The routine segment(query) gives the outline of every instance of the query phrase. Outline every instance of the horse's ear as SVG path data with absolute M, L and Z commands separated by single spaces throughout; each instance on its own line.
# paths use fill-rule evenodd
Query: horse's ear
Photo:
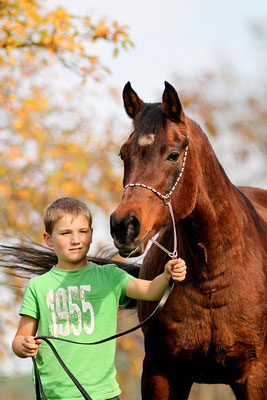
M 165 89 L 163 94 L 162 103 L 164 114 L 167 118 L 174 122 L 182 121 L 184 116 L 182 105 L 176 91 L 172 85 L 165 81 Z
M 123 90 L 123 96 L 124 106 L 127 113 L 132 119 L 140 112 L 144 105 L 144 102 L 143 102 L 132 88 L 130 82 L 128 82 L 125 86 Z

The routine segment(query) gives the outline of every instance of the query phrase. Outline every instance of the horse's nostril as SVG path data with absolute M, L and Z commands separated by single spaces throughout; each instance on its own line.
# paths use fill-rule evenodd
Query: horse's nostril
M 140 223 L 137 217 L 135 216 L 130 216 L 126 222 L 125 224 L 126 228 L 126 235 L 129 237 L 134 238 L 139 234 L 140 230 Z
M 138 218 L 134 215 L 132 214 L 128 214 L 127 216 L 120 220 L 117 219 L 114 214 L 111 217 L 111 235 L 116 239 L 122 244 L 128 244 L 134 240 L 138 235 L 140 231 L 140 222 Z

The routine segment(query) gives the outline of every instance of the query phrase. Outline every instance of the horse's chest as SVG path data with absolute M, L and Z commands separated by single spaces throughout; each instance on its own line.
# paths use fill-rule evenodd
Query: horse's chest
M 261 352 L 260 331 L 255 335 L 253 328 L 247 326 L 247 322 L 243 315 L 237 317 L 237 309 L 233 313 L 234 304 L 226 302 L 221 294 L 211 293 L 199 296 L 195 293 L 184 293 L 182 289 L 179 294 L 173 293 L 160 313 L 145 330 L 145 346 L 146 354 L 153 358 L 155 363 L 159 362 L 167 366 L 172 362 L 173 369 L 180 370 L 184 374 L 197 382 L 216 383 L 227 381 L 233 375 L 237 380 L 244 371 L 244 365 L 241 360 L 252 360 L 258 351 Z M 255 339 L 258 334 L 258 344 Z
M 234 341 L 233 335 L 233 331 L 229 325 L 229 310 L 228 305 L 224 298 L 213 293 L 202 295 L 194 293 L 183 298 L 178 306 L 177 299 L 172 303 L 166 305 L 165 313 L 160 316 L 160 322 L 172 347 L 179 348 L 190 351 L 199 349 L 204 353 L 208 353 L 211 343 L 221 347 L 232 345 Z
M 237 343 L 244 343 L 244 348 L 252 345 L 251 338 L 256 337 L 260 338 L 262 331 L 255 332 L 255 327 L 257 323 L 251 313 L 247 311 L 248 307 L 232 300 L 231 295 L 224 290 L 216 291 L 199 292 L 190 288 L 182 287 L 182 284 L 179 291 L 178 289 L 172 293 L 165 306 L 155 322 L 154 338 L 153 342 L 159 339 L 161 344 L 164 342 L 166 346 L 166 353 L 174 355 L 191 353 L 208 356 L 212 350 L 213 353 L 228 354 L 234 355 Z

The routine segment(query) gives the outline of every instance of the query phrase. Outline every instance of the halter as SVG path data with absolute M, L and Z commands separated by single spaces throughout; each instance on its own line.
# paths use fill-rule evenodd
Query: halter
M 167 254 L 172 259 L 177 259 L 178 255 L 177 248 L 177 235 L 176 231 L 175 220 L 173 210 L 171 203 L 171 196 L 182 176 L 185 168 L 185 165 L 187 157 L 188 149 L 189 145 L 187 145 L 185 149 L 184 157 L 183 158 L 182 167 L 176 181 L 170 191 L 165 195 L 164 195 L 155 189 L 150 186 L 146 185 L 142 183 L 133 183 L 127 184 L 124 188 L 124 192 L 127 188 L 131 187 L 135 187 L 137 186 L 145 188 L 150 190 L 155 194 L 161 199 L 162 199 L 166 207 L 167 206 L 168 206 L 172 220 L 174 237 L 174 248 L 173 252 L 168 251 L 167 249 L 162 246 L 162 245 L 152 238 L 151 241 Z M 187 137 L 189 140 L 189 135 L 187 131 Z

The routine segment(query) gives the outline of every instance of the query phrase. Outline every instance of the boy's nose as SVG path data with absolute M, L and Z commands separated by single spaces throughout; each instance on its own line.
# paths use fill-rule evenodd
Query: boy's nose
M 72 244 L 76 244 L 80 243 L 80 239 L 79 234 L 73 234 L 72 237 L 72 242 L 71 240 Z

